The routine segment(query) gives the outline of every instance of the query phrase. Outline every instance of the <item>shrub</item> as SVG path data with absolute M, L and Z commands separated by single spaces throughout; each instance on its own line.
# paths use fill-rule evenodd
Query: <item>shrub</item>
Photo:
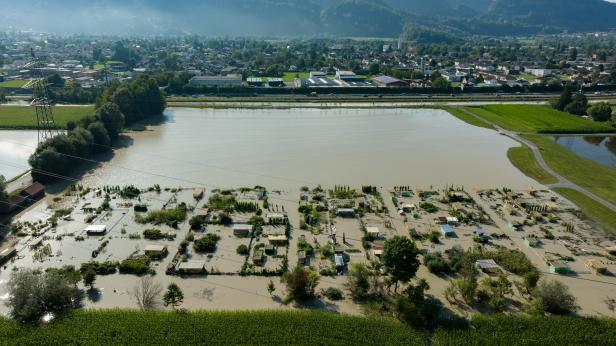
M 545 311 L 554 314 L 562 315 L 572 313 L 577 311 L 576 299 L 569 291 L 568 287 L 560 281 L 552 280 L 542 280 L 533 291 L 532 296 L 532 300 L 539 300 L 545 308 Z
M 143 233 L 144 238 L 150 240 L 157 240 L 164 239 L 171 240 L 175 239 L 176 235 L 171 233 L 165 233 L 160 230 L 160 229 L 153 228 L 151 229 L 146 229 Z
M 208 252 L 212 252 L 216 251 L 217 244 L 220 239 L 220 236 L 210 233 L 195 241 L 193 246 L 196 251 L 202 253 Z
M 84 273 L 88 271 L 92 271 L 99 275 L 108 275 L 115 274 L 117 270 L 118 262 L 109 261 L 101 262 L 91 261 L 86 263 L 82 263 L 80 270 L 81 273 Z
M 431 203 L 427 202 L 423 202 L 420 204 L 420 208 L 429 213 L 434 213 L 438 211 L 439 210 L 438 207 Z
M 347 281 L 345 286 L 350 292 L 353 299 L 357 301 L 361 301 L 367 299 L 369 295 L 370 285 L 370 272 L 364 264 L 360 263 L 353 263 L 350 267 L 347 277 Z
M 289 295 L 286 299 L 300 301 L 314 297 L 316 287 L 317 287 L 319 279 L 319 274 L 312 272 L 310 272 L 302 267 L 297 266 L 293 271 L 284 273 L 281 279 L 287 286 L 287 288 Z
M 339 300 L 343 298 L 343 293 L 340 289 L 333 287 L 329 287 L 326 289 L 322 290 L 322 294 L 326 297 L 331 300 Z
M 427 267 L 430 272 L 435 274 L 448 273 L 450 269 L 449 263 L 445 260 L 440 252 L 435 252 L 433 253 L 429 253 L 424 256 L 423 260 L 423 264 Z
M 206 223 L 206 216 L 204 215 L 195 215 L 189 220 L 189 224 L 191 228 L 191 229 L 196 230 L 200 229 L 202 226 L 202 225 Z
M 148 212 L 146 216 L 142 219 L 143 223 L 152 223 L 156 225 L 165 224 L 171 227 L 177 228 L 178 224 L 185 221 L 187 212 L 187 207 L 185 203 L 181 203 L 181 204 L 172 209 L 165 209 L 153 211 Z
M 249 253 L 249 247 L 243 244 L 241 245 L 239 245 L 236 250 L 237 254 L 242 255 L 248 255 Z
M 151 271 L 149 266 L 150 262 L 149 258 L 145 257 L 139 257 L 137 258 L 128 258 L 119 263 L 119 269 L 120 273 L 125 274 L 129 274 L 142 275 Z

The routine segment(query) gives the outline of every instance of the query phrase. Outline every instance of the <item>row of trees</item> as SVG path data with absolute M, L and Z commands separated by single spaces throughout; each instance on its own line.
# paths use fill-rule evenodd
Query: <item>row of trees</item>
M 95 154 L 111 150 L 111 144 L 119 135 L 125 125 L 150 116 L 160 115 L 165 108 L 165 100 L 164 96 L 153 79 L 144 76 L 128 84 L 113 83 L 105 92 L 102 98 L 98 101 L 96 111 L 93 116 L 86 116 L 77 122 L 68 122 L 67 127 L 68 132 L 56 136 L 40 144 L 29 160 L 31 166 L 34 179 L 43 182 L 48 182 L 56 180 L 69 173 L 74 166 Z
M 590 106 L 589 105 L 587 97 L 581 93 L 577 93 L 573 96 L 572 88 L 568 85 L 563 91 L 558 99 L 552 102 L 552 107 L 560 111 L 562 111 L 579 116 L 588 115 L 592 117 L 594 121 L 602 122 L 606 122 L 612 119 L 612 110 L 609 104 L 604 102 L 597 103 Z

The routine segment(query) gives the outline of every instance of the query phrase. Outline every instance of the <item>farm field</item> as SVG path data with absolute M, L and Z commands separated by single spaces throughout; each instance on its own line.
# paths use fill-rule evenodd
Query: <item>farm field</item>
M 509 345 L 596 345 L 607 344 L 616 337 L 616 321 L 612 319 L 591 319 L 564 317 L 538 318 L 521 316 L 496 315 L 492 316 L 476 316 L 471 323 L 473 328 L 469 329 L 457 328 L 439 328 L 435 333 L 432 340 L 432 345 L 493 345 L 505 343 Z
M 530 148 L 524 146 L 518 147 L 510 148 L 508 152 L 508 157 L 513 164 L 525 174 L 543 184 L 549 184 L 556 183 L 557 179 L 541 168 L 537 162 Z
M 416 330 L 395 321 L 375 318 L 353 317 L 322 312 L 288 311 L 197 312 L 191 313 L 158 312 L 150 313 L 128 310 L 93 310 L 73 313 L 45 326 L 33 327 L 24 325 L 5 319 L 0 320 L 0 343 L 7 345 L 37 344 L 41 339 L 53 344 L 71 344 L 78 340 L 78 344 L 99 345 L 124 344 L 196 344 L 200 343 L 215 344 L 267 344 L 274 340 L 278 343 L 303 345 L 326 344 L 331 345 L 354 344 L 454 345 L 465 344 L 479 345 L 498 344 L 505 339 L 509 345 L 562 344 L 588 344 L 598 345 L 607 344 L 616 337 L 616 321 L 609 319 L 601 319 L 561 317 L 540 318 L 511 316 L 507 315 L 477 316 L 471 322 L 471 330 L 465 323 L 449 327 L 439 327 L 429 340 L 424 331 Z
M 78 340 L 78 344 L 91 345 L 146 344 L 223 344 L 227 345 L 242 344 L 268 344 L 275 340 L 277 344 L 298 344 L 305 345 L 326 344 L 331 345 L 354 344 L 388 344 L 422 345 L 425 341 L 422 333 L 413 330 L 401 323 L 385 319 L 354 317 L 323 312 L 286 312 L 282 311 L 238 312 L 205 312 L 183 313 L 165 312 L 147 313 L 125 310 L 110 310 L 106 311 L 88 311 L 73 313 L 47 326 L 35 328 L 27 327 L 6 319 L 0 320 L 0 343 L 7 345 L 36 344 L 43 340 L 50 344 L 70 344 Z
M 22 106 L 2 106 L 0 109 L 0 128 L 7 129 L 35 129 L 37 126 L 36 112 L 34 107 Z M 53 109 L 53 114 L 57 127 L 64 128 L 69 121 L 76 121 L 87 115 L 92 115 L 94 112 L 94 106 L 55 106 Z
M 480 107 L 466 107 L 466 109 L 508 130 L 519 132 L 552 133 L 601 133 L 616 132 L 616 128 L 608 124 L 598 123 L 576 116 L 554 110 L 546 106 L 534 105 L 502 105 L 487 105 Z

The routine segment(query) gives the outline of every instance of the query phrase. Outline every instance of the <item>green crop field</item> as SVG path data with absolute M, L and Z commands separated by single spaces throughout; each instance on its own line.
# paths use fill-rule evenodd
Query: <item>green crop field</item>
M 374 318 L 354 317 L 324 312 L 292 311 L 228 312 L 200 312 L 188 313 L 160 312 L 146 313 L 137 311 L 117 310 L 105 311 L 78 311 L 48 325 L 37 327 L 24 326 L 16 322 L 4 319 L 0 320 L 0 345 L 32 345 L 36 344 L 59 345 L 75 344 L 84 345 L 194 345 L 198 344 L 219 345 L 262 345 L 267 344 L 292 345 L 424 345 L 424 335 L 396 321 Z
M 591 160 L 580 157 L 546 137 L 539 135 L 524 135 L 524 138 L 529 140 L 539 147 L 543 157 L 548 165 L 555 171 L 569 180 L 574 183 L 615 204 L 616 204 L 616 169 L 602 165 Z
M 433 334 L 411 328 L 396 321 L 371 317 L 355 317 L 319 311 L 285 311 L 193 312 L 187 313 L 165 312 L 144 312 L 129 310 L 86 310 L 71 313 L 47 325 L 25 325 L 5 319 L 0 319 L 0 345 L 194 345 L 198 344 L 217 345 L 373 345 L 584 345 L 609 345 L 616 339 L 616 320 L 596 318 L 550 317 L 545 318 L 507 315 L 477 316 L 471 321 L 472 329 L 465 323 L 449 323 L 437 328 Z
M 555 133 L 601 133 L 616 132 L 616 128 L 608 123 L 599 123 L 566 113 L 557 111 L 547 106 L 533 105 L 487 105 L 480 107 L 465 107 L 470 111 L 508 130 L 520 132 Z
M 0 128 L 7 129 L 35 129 L 37 125 L 36 111 L 34 107 L 22 106 L 0 106 Z M 84 116 L 94 114 L 94 106 L 55 106 L 53 109 L 53 113 L 56 124 L 59 128 L 65 128 L 68 121 L 75 121 L 80 119 Z
M 457 108 L 453 107 L 443 107 L 444 111 L 445 110 L 454 116 L 467 123 L 475 126 L 484 128 L 493 129 L 491 125 L 485 122 L 478 118 L 468 114 Z
M 26 80 L 10 80 L 12 81 L 8 81 L 0 82 L 0 87 L 11 88 L 20 88 L 22 87 L 30 81 Z
M 436 346 L 445 345 L 587 345 L 604 345 L 613 344 L 616 339 L 616 320 L 610 319 L 563 317 L 552 317 L 546 318 L 503 315 L 495 315 L 491 316 L 477 316 L 473 318 L 471 329 L 455 328 L 439 328 L 435 333 L 431 343 Z
M 520 147 L 513 147 L 508 150 L 508 157 L 514 166 L 515 166 L 526 175 L 535 180 L 543 184 L 552 184 L 558 182 L 556 178 L 551 175 L 539 166 L 533 154 L 531 149 L 526 146 L 522 146 Z

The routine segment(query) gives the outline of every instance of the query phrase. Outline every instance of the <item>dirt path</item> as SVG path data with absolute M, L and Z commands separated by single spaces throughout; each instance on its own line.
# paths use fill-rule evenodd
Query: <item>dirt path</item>
M 591 192 L 575 184 L 553 170 L 545 161 L 538 147 L 530 141 L 523 139 L 520 135 L 520 133 L 506 130 L 496 124 L 461 107 L 458 107 L 459 110 L 465 113 L 489 124 L 494 127 L 496 131 L 528 147 L 532 150 L 534 156 L 540 167 L 558 180 L 557 183 L 547 185 L 550 189 L 559 188 L 568 188 L 579 192 L 594 200 L 596 202 L 615 212 L 616 212 L 616 205 L 615 205 Z

